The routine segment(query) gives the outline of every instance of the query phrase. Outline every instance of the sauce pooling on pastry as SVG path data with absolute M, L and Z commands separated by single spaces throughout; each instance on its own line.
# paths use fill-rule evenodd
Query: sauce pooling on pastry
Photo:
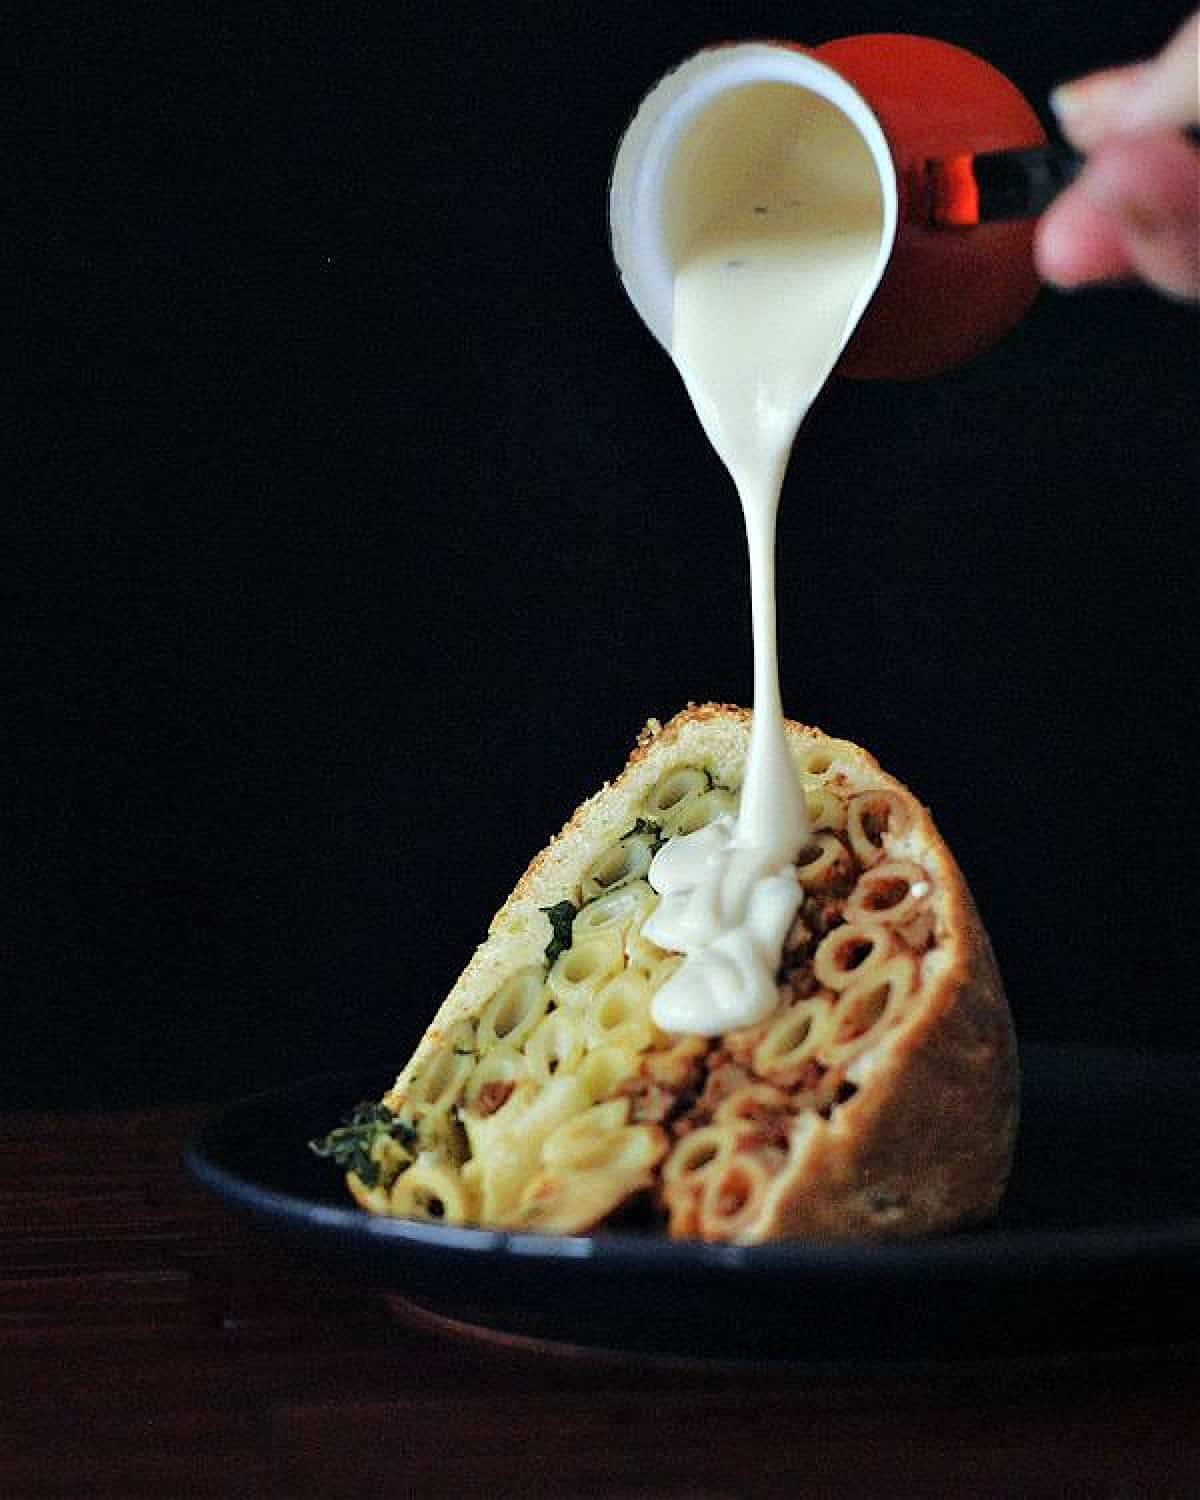
M 754 720 L 739 812 L 662 848 L 648 878 L 662 900 L 645 925 L 652 941 L 688 957 L 653 999 L 653 1021 L 666 1031 L 710 1036 L 763 1021 L 778 1005 L 777 975 L 783 944 L 803 896 L 793 865 L 809 834 L 804 801 L 786 745 L 777 660 L 774 549 L 776 517 L 783 479 L 797 429 L 830 373 L 876 284 L 884 218 L 878 170 L 857 128 L 830 102 L 784 83 L 736 89 L 703 115 L 680 151 L 669 199 L 677 248 L 671 349 L 705 431 L 736 483 L 745 520 L 750 562 L 754 643 Z

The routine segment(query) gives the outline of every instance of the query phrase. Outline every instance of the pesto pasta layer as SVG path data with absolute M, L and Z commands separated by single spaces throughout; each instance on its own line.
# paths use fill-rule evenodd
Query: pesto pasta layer
M 808 805 L 811 836 L 794 864 L 801 899 L 777 971 L 778 1004 L 764 1022 L 713 1038 L 660 1031 L 650 1012 L 655 993 L 684 959 L 650 941 L 643 926 L 660 899 L 649 878 L 654 855 L 669 841 L 736 814 L 748 732 L 744 711 L 709 704 L 647 729 L 622 776 L 591 799 L 529 868 L 391 1092 L 363 1107 L 313 1148 L 344 1166 L 354 1199 L 375 1214 L 570 1235 L 614 1225 L 663 1229 L 672 1236 L 745 1243 L 786 1235 L 836 1237 L 923 1232 L 993 1212 L 1007 1176 L 1016 1124 L 1016 1057 L 1011 1025 L 989 947 L 960 874 L 923 807 L 858 747 L 791 724 L 788 738 Z

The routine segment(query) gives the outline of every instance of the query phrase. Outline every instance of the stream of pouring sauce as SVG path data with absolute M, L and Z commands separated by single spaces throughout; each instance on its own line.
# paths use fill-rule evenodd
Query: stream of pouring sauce
M 643 927 L 650 940 L 687 958 L 653 998 L 653 1019 L 666 1031 L 711 1035 L 764 1020 L 779 1003 L 776 979 L 782 948 L 803 895 L 793 865 L 810 834 L 804 796 L 786 743 L 776 647 L 775 532 L 780 492 L 796 432 L 852 332 L 854 303 L 876 271 L 884 220 L 877 166 L 855 126 L 834 106 L 805 90 L 779 83 L 732 90 L 703 116 L 698 136 L 683 153 L 676 193 L 684 240 L 677 258 L 671 351 L 705 431 L 735 482 L 743 509 L 749 552 L 753 622 L 754 714 L 738 815 L 669 841 L 655 857 L 648 878 L 662 899 Z

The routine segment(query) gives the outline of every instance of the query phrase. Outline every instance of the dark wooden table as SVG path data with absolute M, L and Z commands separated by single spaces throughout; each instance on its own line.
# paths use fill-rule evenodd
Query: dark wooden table
M 0 1497 L 6 1500 L 216 1496 L 279 1497 L 490 1495 L 686 1497 L 1103 1497 L 1107 1500 L 1200 1495 L 1200 1371 L 1195 1350 L 865 1377 L 816 1375 L 799 1367 L 718 1365 L 577 1353 L 482 1337 L 431 1322 L 393 1297 L 300 1264 L 250 1230 L 190 1182 L 178 1161 L 198 1111 L 157 1111 L 140 1114 L 0 1117 Z

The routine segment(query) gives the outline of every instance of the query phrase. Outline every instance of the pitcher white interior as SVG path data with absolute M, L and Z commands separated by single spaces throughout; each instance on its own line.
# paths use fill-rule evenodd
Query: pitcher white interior
M 614 166 L 610 194 L 610 225 L 614 258 L 628 295 L 655 338 L 669 350 L 672 343 L 674 282 L 679 257 L 691 225 L 705 212 L 703 163 L 688 175 L 680 160 L 693 147 L 699 133 L 712 123 L 707 149 L 724 149 L 719 130 L 720 112 L 732 91 L 769 90 L 788 85 L 826 102 L 851 124 L 869 152 L 878 174 L 880 197 L 879 247 L 876 264 L 864 283 L 847 321 L 847 339 L 881 280 L 896 237 L 898 194 L 894 163 L 880 124 L 867 102 L 838 73 L 804 53 L 779 45 L 755 42 L 711 48 L 692 57 L 661 80 L 644 99 L 621 142 Z

